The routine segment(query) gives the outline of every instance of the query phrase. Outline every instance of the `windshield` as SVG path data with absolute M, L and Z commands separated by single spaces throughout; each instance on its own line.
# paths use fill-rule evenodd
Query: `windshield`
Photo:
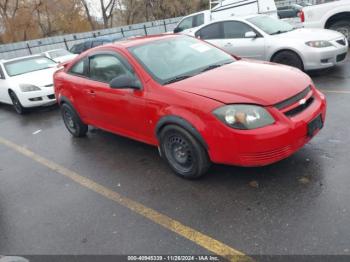
M 23 74 L 31 72 L 45 69 L 56 66 L 58 64 L 49 58 L 37 56 L 39 57 L 32 57 L 14 61 L 8 62 L 4 64 L 5 69 L 8 75 L 10 76 L 14 76 Z
M 70 55 L 71 55 L 73 54 L 68 51 L 63 49 L 61 49 L 59 50 L 48 51 L 49 56 L 53 59 L 56 59 L 54 58 Z
M 284 33 L 287 32 L 291 31 L 295 29 L 293 26 L 286 22 L 267 16 L 257 16 L 252 18 L 246 19 L 250 22 L 262 30 L 266 33 L 271 35 Z
M 183 36 L 182 37 L 168 38 L 150 43 L 130 48 L 129 50 L 155 80 L 162 84 L 166 84 L 184 79 L 225 64 L 234 62 L 235 60 L 232 56 L 221 50 L 201 41 L 191 37 Z

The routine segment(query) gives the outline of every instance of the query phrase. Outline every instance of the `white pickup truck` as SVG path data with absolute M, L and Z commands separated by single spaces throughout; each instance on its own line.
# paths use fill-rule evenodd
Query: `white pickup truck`
M 188 29 L 200 26 L 200 25 L 208 23 L 214 20 L 218 20 L 240 16 L 252 14 L 264 14 L 276 17 L 277 19 L 277 9 L 275 4 L 275 0 L 209 0 L 210 4 L 210 9 L 189 15 L 183 18 L 177 25 L 174 30 L 174 33 L 178 33 Z
M 350 0 L 335 0 L 333 1 L 321 4 L 304 7 L 299 14 L 299 16 L 304 27 L 309 28 L 323 28 L 335 30 L 340 32 L 344 34 L 350 42 Z

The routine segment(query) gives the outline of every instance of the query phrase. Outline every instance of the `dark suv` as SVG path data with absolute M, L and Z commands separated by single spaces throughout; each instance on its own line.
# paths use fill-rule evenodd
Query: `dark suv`
M 69 51 L 74 54 L 80 54 L 85 51 L 91 48 L 106 44 L 115 42 L 116 41 L 123 39 L 124 38 L 113 37 L 115 38 L 109 37 L 101 37 L 99 38 L 91 39 L 78 44 L 73 45 Z

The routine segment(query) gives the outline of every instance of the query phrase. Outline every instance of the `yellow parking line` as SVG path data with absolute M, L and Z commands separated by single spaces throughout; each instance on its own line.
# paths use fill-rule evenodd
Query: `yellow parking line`
M 1 144 L 23 155 L 48 168 L 70 179 L 84 187 L 89 189 L 125 207 L 142 216 L 167 229 L 181 236 L 214 253 L 215 254 L 223 257 L 230 261 L 252 261 L 254 260 L 243 253 L 217 240 L 198 231 L 154 210 L 143 205 L 103 186 L 81 175 L 47 159 L 23 147 L 1 137 L 0 138 L 0 144 Z
M 321 92 L 326 93 L 331 93 L 346 94 L 350 94 L 350 91 L 342 90 L 320 90 Z

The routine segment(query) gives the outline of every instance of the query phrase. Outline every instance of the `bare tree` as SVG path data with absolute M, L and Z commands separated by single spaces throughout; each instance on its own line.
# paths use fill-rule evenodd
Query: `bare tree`
M 18 11 L 19 7 L 19 0 L 14 0 L 16 1 L 10 0 L 12 1 L 6 0 L 1 0 L 0 3 L 0 13 L 1 17 L 8 20 L 10 18 L 15 16 L 17 11 Z
M 104 28 L 108 28 L 113 26 L 113 14 L 115 7 L 117 3 L 117 0 L 108 0 L 106 4 L 105 1 L 106 0 L 100 0 L 100 8 L 102 15 Z
M 87 0 L 81 0 L 81 2 L 83 6 L 87 17 L 92 30 L 96 30 L 95 24 L 92 18 L 89 6 L 87 2 L 85 1 Z

